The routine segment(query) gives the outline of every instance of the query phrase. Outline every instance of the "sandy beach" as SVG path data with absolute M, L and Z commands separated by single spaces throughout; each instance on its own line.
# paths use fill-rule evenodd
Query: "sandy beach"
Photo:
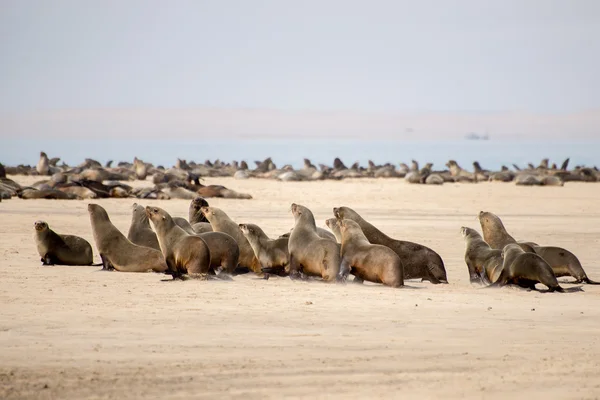
M 392 237 L 422 243 L 437 251 L 444 259 L 450 284 L 440 286 L 408 280 L 409 288 L 393 289 L 373 284 L 345 285 L 292 281 L 288 278 L 257 279 L 249 274 L 235 277 L 233 282 L 197 281 L 167 282 L 165 275 L 103 272 L 97 267 L 42 267 L 33 240 L 33 221 L 45 219 L 56 232 L 80 235 L 91 242 L 98 262 L 87 211 L 87 201 L 28 200 L 14 199 L 0 202 L 0 399 L 248 398 L 559 398 L 590 399 L 600 397 L 600 286 L 583 285 L 584 293 L 548 294 L 510 289 L 482 289 L 470 285 L 464 258 L 465 245 L 458 229 L 464 225 L 480 230 L 476 216 L 480 209 L 498 214 L 513 237 L 567 248 L 578 256 L 591 279 L 600 280 L 600 184 L 568 183 L 563 187 L 522 187 L 502 183 L 411 185 L 399 179 L 372 179 L 308 182 L 287 182 L 206 178 L 206 184 L 217 183 L 255 196 L 253 200 L 208 199 L 211 205 L 221 208 L 238 223 L 257 223 L 273 238 L 294 226 L 289 204 L 296 202 L 311 208 L 321 228 L 335 206 L 349 206 Z M 106 208 L 113 222 L 125 235 L 129 227 L 131 203 L 157 204 L 175 216 L 187 216 L 188 200 L 142 201 L 135 199 L 105 199 L 94 201 Z M 12 176 L 20 184 L 34 183 L 38 177 Z

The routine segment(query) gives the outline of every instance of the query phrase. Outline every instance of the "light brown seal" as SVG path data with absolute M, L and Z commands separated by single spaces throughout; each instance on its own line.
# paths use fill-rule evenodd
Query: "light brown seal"
M 264 273 L 268 273 L 283 276 L 287 276 L 289 272 L 289 261 L 288 238 L 284 238 L 270 239 L 259 226 L 252 224 L 239 224 L 240 229 L 250 244 L 255 254 L 261 265 L 261 269 Z
M 288 246 L 290 258 L 290 278 L 295 279 L 304 274 L 310 276 L 320 276 L 325 281 L 332 282 L 336 281 L 339 271 L 341 262 L 339 246 L 337 243 L 329 239 L 322 238 L 318 235 L 315 220 L 311 211 L 307 208 L 301 205 L 292 203 L 291 210 L 295 220 L 295 225 L 290 235 Z
M 93 254 L 91 245 L 88 241 L 80 237 L 72 235 L 57 234 L 43 221 L 36 221 L 34 224 L 35 232 L 34 237 L 39 255 L 40 255 L 43 265 L 91 265 L 93 261 Z
M 502 271 L 498 279 L 489 287 L 498 286 L 503 286 L 511 284 L 517 285 L 523 288 L 527 288 L 532 290 L 536 290 L 535 284 L 540 283 L 548 287 L 548 292 L 565 292 L 566 290 L 560 286 L 549 264 L 541 257 L 534 253 L 526 252 L 515 242 L 504 247 L 502 251 L 503 261 Z M 580 291 L 580 287 L 570 288 L 569 291 Z
M 160 246 L 168 267 L 168 271 L 173 277 L 173 279 L 182 278 L 184 274 L 193 277 L 206 277 L 211 267 L 211 258 L 210 251 L 204 240 L 198 236 L 188 234 L 176 224 L 168 213 L 164 210 L 157 207 L 146 206 L 146 212 L 156 231 Z
M 335 237 L 337 242 L 341 243 L 342 239 L 342 235 L 341 233 L 339 224 L 337 222 L 337 218 L 330 218 L 325 221 L 325 222 L 329 229 L 331 230 Z
M 465 227 L 461 227 L 461 232 L 466 243 L 465 255 L 465 259 L 468 269 L 471 283 L 490 284 L 498 279 L 502 271 L 503 260 L 501 250 L 492 249 L 483 239 L 478 232 L 471 228 Z
M 223 210 L 215 207 L 205 207 L 200 208 L 210 223 L 215 232 L 223 232 L 234 238 L 238 245 L 240 250 L 239 263 L 239 267 L 244 267 L 258 274 L 262 274 L 260 262 L 258 261 L 250 244 L 241 231 L 238 224 L 233 221 Z
M 125 272 L 144 272 L 151 270 L 158 272 L 163 272 L 167 270 L 167 265 L 161 252 L 151 248 L 137 245 L 128 240 L 111 222 L 105 209 L 97 204 L 88 204 L 88 210 L 90 217 L 94 239 L 101 258 L 104 270 L 109 270 L 114 269 Z
M 370 243 L 375 244 L 380 244 L 388 247 L 395 251 L 400 258 L 404 269 L 404 279 L 409 279 L 420 278 L 435 284 L 444 283 L 448 283 L 446 272 L 442 258 L 433 250 L 423 245 L 407 241 L 402 241 L 393 239 L 386 235 L 364 219 L 357 213 L 353 210 L 347 207 L 333 208 L 334 216 L 339 219 L 350 219 L 358 223 Z
M 339 274 L 339 280 L 345 281 L 349 273 L 363 280 L 378 283 L 397 288 L 404 286 L 403 271 L 403 267 L 399 256 L 389 247 L 370 243 L 357 223 L 349 219 L 337 220 L 342 235 L 341 252 L 342 259 Z
M 563 248 L 552 246 L 540 246 L 533 242 L 517 242 L 506 230 L 500 218 L 493 213 L 481 211 L 478 216 L 482 228 L 484 240 L 494 249 L 503 249 L 506 245 L 516 243 L 520 245 L 523 250 L 536 253 L 544 259 L 552 268 L 556 277 L 571 276 L 576 279 L 575 283 L 600 284 L 600 282 L 593 281 L 589 279 L 580 262 L 574 254 Z
M 161 251 L 156 233 L 152 230 L 145 208 L 135 202 L 132 206 L 132 219 L 127 238 L 133 243 L 137 245 L 152 248 Z

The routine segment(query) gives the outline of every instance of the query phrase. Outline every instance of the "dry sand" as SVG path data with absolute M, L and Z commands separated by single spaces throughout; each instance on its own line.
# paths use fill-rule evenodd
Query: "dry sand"
M 564 187 L 520 187 L 504 183 L 449 184 L 439 187 L 409 185 L 400 180 L 349 180 L 337 182 L 286 183 L 258 180 L 206 179 L 255 196 L 254 200 L 209 199 L 210 204 L 224 209 L 235 221 L 259 223 L 269 235 L 279 235 L 293 226 L 289 203 L 298 202 L 312 209 L 320 227 L 336 205 L 348 205 L 393 237 L 420 242 L 436 250 L 445 260 L 450 285 L 411 282 L 412 289 L 392 289 L 376 285 L 330 285 L 318 282 L 294 282 L 284 277 L 260 281 L 249 275 L 236 277 L 234 282 L 195 281 L 163 282 L 163 275 L 99 272 L 97 267 L 41 267 L 32 237 L 34 220 L 45 219 L 56 232 L 82 235 L 94 245 L 86 208 L 88 201 L 14 200 L 0 202 L 0 399 L 32 398 L 65 399 L 100 398 L 382 398 L 599 398 L 600 392 L 600 286 L 584 285 L 584 293 L 555 294 L 470 287 L 464 259 L 464 243 L 458 229 L 464 225 L 479 229 L 475 216 L 482 209 L 499 214 L 514 237 L 568 248 L 578 256 L 591 278 L 600 281 L 600 184 L 569 183 Z M 131 204 L 136 200 L 110 199 L 97 201 L 106 208 L 116 226 L 126 233 L 129 225 Z M 189 201 L 173 200 L 141 204 L 159 204 L 173 215 L 186 216 Z M 15 177 L 21 183 L 33 182 L 34 178 Z

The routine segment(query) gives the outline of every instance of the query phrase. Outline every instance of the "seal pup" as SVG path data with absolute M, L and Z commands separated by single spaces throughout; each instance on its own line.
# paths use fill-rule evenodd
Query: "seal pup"
M 88 241 L 78 236 L 58 234 L 51 230 L 46 222 L 37 220 L 34 224 L 35 232 L 34 237 L 35 243 L 43 265 L 92 265 L 93 261 L 93 254 L 91 245 Z
M 478 216 L 483 233 L 484 240 L 494 249 L 503 249 L 506 245 L 517 243 L 524 251 L 533 252 L 542 257 L 552 268 L 556 277 L 571 276 L 577 279 L 573 283 L 600 284 L 600 282 L 592 281 L 587 275 L 577 257 L 572 253 L 564 248 L 552 246 L 540 246 L 536 243 L 532 242 L 517 242 L 506 230 L 500 218 L 493 213 L 481 211 Z
M 252 224 L 239 224 L 239 228 L 250 244 L 256 257 L 259 261 L 261 266 L 261 270 L 265 273 L 273 274 L 286 277 L 289 272 L 289 253 L 288 246 L 289 238 L 284 238 L 270 239 L 258 225 Z
M 156 272 L 164 272 L 168 269 L 164 257 L 161 252 L 151 248 L 137 245 L 128 240 L 111 222 L 105 209 L 97 204 L 88 204 L 88 211 L 90 218 L 95 243 L 101 258 L 104 270 L 109 270 L 114 269 L 124 272 L 145 272 L 149 270 Z
M 296 203 L 292 203 L 291 210 L 295 220 L 295 225 L 289 237 L 288 247 L 290 258 L 290 278 L 295 279 L 304 274 L 310 276 L 320 276 L 324 281 L 333 282 L 337 280 L 341 262 L 339 246 L 337 243 L 329 239 L 324 239 L 318 235 L 315 220 L 311 211 L 307 208 Z
M 379 283 L 396 288 L 404 286 L 403 271 L 403 267 L 400 258 L 393 250 L 386 246 L 375 244 L 371 244 L 364 234 L 361 228 L 355 221 L 347 219 L 335 221 L 339 225 L 342 236 L 341 249 L 341 264 L 338 277 L 339 281 L 346 281 L 348 274 L 354 275 L 362 280 Z
M 132 208 L 132 218 L 130 227 L 128 233 L 127 238 L 134 244 L 155 249 L 161 251 L 156 233 L 152 230 L 145 208 L 137 203 L 133 203 Z
M 209 249 L 204 240 L 198 236 L 190 235 L 175 223 L 170 215 L 164 210 L 157 207 L 146 206 L 146 212 L 156 231 L 160 246 L 168 267 L 168 272 L 172 275 L 174 279 L 182 278 L 183 274 L 196 277 L 207 277 L 211 265 L 211 257 Z
M 498 279 L 502 271 L 503 262 L 501 250 L 493 249 L 486 243 L 478 232 L 471 228 L 465 227 L 461 227 L 461 233 L 466 242 L 465 259 L 469 273 L 471 283 L 490 284 Z
M 388 247 L 395 251 L 401 259 L 404 270 L 404 279 L 409 279 L 420 278 L 423 280 L 427 280 L 434 284 L 444 283 L 448 283 L 446 272 L 442 258 L 433 250 L 423 245 L 407 241 L 394 240 L 363 219 L 358 213 L 348 207 L 335 207 L 333 211 L 334 216 L 339 219 L 350 219 L 358 223 L 370 243 L 375 244 L 380 244 Z
M 565 292 L 565 289 L 560 286 L 549 264 L 541 257 L 534 253 L 526 252 L 515 242 L 504 247 L 502 251 L 503 262 L 502 271 L 497 280 L 488 287 L 502 286 L 514 284 L 526 289 L 536 290 L 535 284 L 540 283 L 548 287 L 548 292 Z M 582 289 L 579 287 L 572 288 L 568 291 L 578 290 Z
M 262 274 L 261 266 L 250 244 L 241 231 L 238 224 L 233 221 L 224 211 L 218 208 L 209 206 L 204 206 L 200 208 L 212 227 L 213 231 L 219 232 L 223 232 L 234 238 L 238 245 L 240 250 L 239 262 L 239 266 L 247 268 L 257 274 Z

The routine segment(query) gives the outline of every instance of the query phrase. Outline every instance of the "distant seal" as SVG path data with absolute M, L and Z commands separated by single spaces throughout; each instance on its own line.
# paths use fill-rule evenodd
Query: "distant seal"
M 517 242 L 506 230 L 500 218 L 493 213 L 481 211 L 478 216 L 482 228 L 484 240 L 494 249 L 503 249 L 506 245 L 516 243 L 524 250 L 535 253 L 542 257 L 552 268 L 556 277 L 571 276 L 575 278 L 575 283 L 600 284 L 600 282 L 592 281 L 587 275 L 577 257 L 569 251 L 563 248 L 552 246 L 540 246 L 532 242 Z
M 503 260 L 502 272 L 496 281 L 491 286 L 503 286 L 513 284 L 536 291 L 535 284 L 540 283 L 548 287 L 548 292 L 566 292 L 559 284 L 549 264 L 541 257 L 534 253 L 525 252 L 518 244 L 514 243 L 504 247 L 502 251 Z M 575 289 L 579 290 L 579 288 L 571 288 Z
M 288 246 L 290 257 L 290 278 L 295 279 L 304 274 L 310 276 L 320 276 L 325 281 L 332 282 L 336 281 L 340 268 L 341 261 L 339 247 L 337 243 L 329 239 L 323 239 L 318 235 L 314 217 L 311 211 L 307 208 L 301 205 L 292 203 L 291 210 L 295 220 L 295 225 L 290 235 Z
M 240 229 L 250 244 L 253 250 L 255 255 L 259 261 L 263 272 L 275 274 L 281 276 L 286 276 L 289 272 L 289 253 L 288 246 L 289 238 L 284 238 L 270 239 L 259 226 L 252 224 L 239 224 Z
M 347 278 L 348 274 L 354 275 L 360 279 L 397 288 L 404 286 L 403 271 L 403 267 L 400 258 L 393 250 L 386 246 L 370 243 L 359 226 L 354 220 L 347 219 L 337 221 L 342 235 L 341 252 L 342 259 L 339 274 L 339 279 L 343 281 Z
M 128 240 L 111 222 L 105 209 L 97 204 L 88 204 L 88 210 L 90 217 L 94 239 L 103 264 L 103 269 L 107 270 L 114 269 L 125 272 L 144 272 L 151 270 L 158 272 L 163 272 L 167 270 L 167 265 L 164 257 L 161 252 L 151 248 L 137 245 Z
M 492 249 L 483 239 L 479 233 L 473 229 L 466 227 L 461 227 L 461 232 L 466 242 L 465 259 L 468 269 L 471 283 L 477 283 L 489 285 L 498 279 L 502 271 L 503 262 L 501 250 Z
M 93 254 L 91 245 L 88 241 L 80 237 L 72 235 L 57 234 L 43 221 L 36 221 L 34 224 L 35 232 L 34 237 L 39 255 L 40 255 L 43 265 L 91 265 L 93 261 Z
M 160 246 L 168 267 L 168 272 L 172 275 L 174 279 L 180 278 L 185 274 L 195 277 L 207 276 L 211 266 L 211 258 L 210 251 L 204 240 L 198 236 L 188 234 L 176 224 L 168 213 L 164 210 L 157 207 L 146 206 L 146 212 L 156 231 Z
M 18 197 L 22 199 L 50 199 L 71 200 L 79 198 L 75 195 L 70 193 L 66 193 L 59 190 L 52 189 L 44 190 L 37 190 L 29 188 L 23 188 L 23 190 L 18 193 Z
M 388 247 L 395 251 L 400 258 L 404 269 L 404 279 L 409 279 L 420 278 L 423 280 L 427 280 L 434 284 L 447 283 L 447 279 L 446 272 L 442 258 L 433 250 L 423 245 L 411 242 L 392 239 L 362 218 L 358 213 L 347 207 L 333 208 L 334 216 L 339 219 L 350 219 L 358 223 L 370 243 L 375 244 L 380 244 Z
M 214 231 L 219 232 L 223 232 L 234 238 L 238 245 L 240 250 L 239 262 L 239 266 L 247 268 L 257 274 L 262 274 L 260 262 L 258 261 L 250 244 L 246 238 L 242 233 L 237 223 L 236 223 L 223 211 L 215 207 L 207 207 L 205 206 L 201 208 L 203 213 L 210 223 Z
M 46 153 L 44 152 L 40 152 L 40 158 L 36 167 L 36 169 L 39 175 L 49 175 L 49 160 Z
M 209 203 L 203 198 L 197 195 L 191 202 L 189 208 L 188 220 L 192 227 L 195 232 L 198 233 L 210 232 L 213 230 L 210 224 L 202 212 L 201 207 L 209 207 Z
M 156 233 L 152 230 L 145 208 L 135 202 L 132 206 L 132 215 L 131 224 L 129 229 L 127 238 L 133 243 L 137 245 L 152 248 L 161 251 Z

